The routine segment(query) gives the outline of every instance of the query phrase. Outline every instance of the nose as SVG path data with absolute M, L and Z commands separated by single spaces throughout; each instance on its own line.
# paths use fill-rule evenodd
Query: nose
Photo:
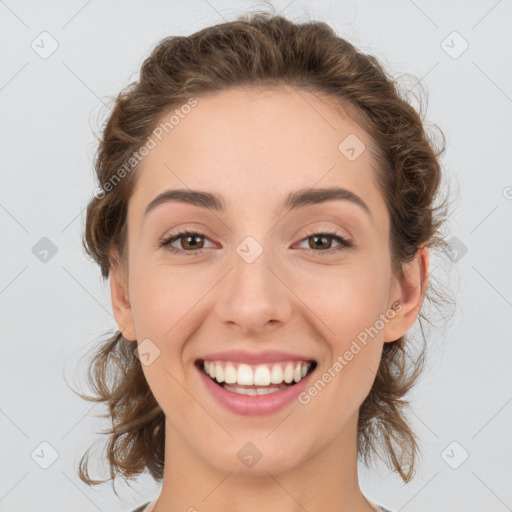
M 221 322 L 248 335 L 253 335 L 265 334 L 288 321 L 292 310 L 291 300 L 292 294 L 285 281 L 284 272 L 272 256 L 272 251 L 265 250 L 254 260 L 245 258 L 243 251 L 235 252 L 230 262 L 230 270 L 217 290 L 216 313 Z

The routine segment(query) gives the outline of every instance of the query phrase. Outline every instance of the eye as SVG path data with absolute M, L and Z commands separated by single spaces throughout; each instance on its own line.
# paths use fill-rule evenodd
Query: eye
M 165 248 L 170 252 L 175 254 L 194 255 L 200 252 L 203 247 L 201 242 L 197 242 L 198 239 L 207 239 L 206 235 L 202 233 L 189 230 L 185 230 L 177 233 L 172 234 L 160 241 L 160 246 Z M 184 248 L 184 250 L 175 248 L 171 244 L 177 241 L 181 241 Z M 187 250 L 187 246 L 193 249 L 191 250 Z
M 325 255 L 330 255 L 348 249 L 354 248 L 354 245 L 351 241 L 340 235 L 335 231 L 328 230 L 321 232 L 308 232 L 306 237 L 302 239 L 301 243 L 305 242 L 309 240 L 313 240 L 313 249 L 307 249 L 307 252 Z M 333 239 L 339 243 L 341 246 L 333 249 L 327 247 L 327 251 L 322 248 L 333 243 L 328 241 Z M 320 250 L 316 250 L 315 248 L 321 248 Z

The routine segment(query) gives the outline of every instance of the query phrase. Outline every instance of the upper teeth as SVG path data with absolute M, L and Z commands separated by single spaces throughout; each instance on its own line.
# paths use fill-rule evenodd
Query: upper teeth
M 256 365 L 240 364 L 232 362 L 218 361 L 204 361 L 203 364 L 204 371 L 219 383 L 246 385 L 267 386 L 271 384 L 276 384 L 298 382 L 305 377 L 312 363 L 305 362 L 290 362 L 276 363 L 268 365 L 264 364 Z

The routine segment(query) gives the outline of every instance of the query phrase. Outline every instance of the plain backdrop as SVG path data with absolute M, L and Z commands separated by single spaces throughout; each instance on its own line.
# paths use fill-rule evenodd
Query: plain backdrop
M 121 498 L 116 497 L 109 483 L 92 489 L 79 480 L 76 469 L 81 454 L 96 441 L 99 472 L 105 439 L 98 433 L 107 425 L 94 415 L 104 410 L 75 396 L 66 382 L 83 382 L 77 361 L 101 335 L 116 328 L 112 315 L 108 282 L 102 282 L 99 269 L 85 257 L 81 243 L 85 207 L 95 187 L 92 164 L 100 122 L 105 119 L 110 98 L 136 78 L 142 62 L 157 42 L 168 35 L 185 35 L 266 6 L 259 2 L 217 0 L 167 1 L 0 1 L 0 175 L 0 317 L 0 508 L 1 512 L 126 511 L 157 496 L 160 487 L 145 474 L 130 486 L 117 483 Z M 315 1 L 288 0 L 274 3 L 277 12 L 295 21 L 322 20 L 361 49 L 375 55 L 395 77 L 408 72 L 418 78 L 428 92 L 427 120 L 438 125 L 446 135 L 447 147 L 442 163 L 453 192 L 450 240 L 453 251 L 440 275 L 456 300 L 456 309 L 450 323 L 430 331 L 428 364 L 423 378 L 410 395 L 412 424 L 420 439 L 422 454 L 415 479 L 406 485 L 383 465 L 360 469 L 361 487 L 369 498 L 396 511 L 488 512 L 512 510 L 512 380 L 511 373 L 512 283 L 512 183 L 510 142 L 512 138 L 512 1 Z M 412 97 L 418 88 L 410 81 Z

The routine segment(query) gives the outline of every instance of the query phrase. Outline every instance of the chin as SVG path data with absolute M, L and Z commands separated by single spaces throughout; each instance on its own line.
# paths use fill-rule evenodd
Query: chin
M 300 464 L 300 454 L 297 454 L 295 448 L 290 445 L 287 449 L 276 449 L 271 443 L 257 442 L 252 443 L 248 441 L 245 443 L 235 440 L 236 448 L 228 448 L 221 450 L 217 457 L 213 460 L 211 451 L 204 457 L 208 462 L 212 466 L 217 470 L 226 473 L 230 473 L 241 476 L 268 476 L 268 474 L 279 474 L 289 471 Z

